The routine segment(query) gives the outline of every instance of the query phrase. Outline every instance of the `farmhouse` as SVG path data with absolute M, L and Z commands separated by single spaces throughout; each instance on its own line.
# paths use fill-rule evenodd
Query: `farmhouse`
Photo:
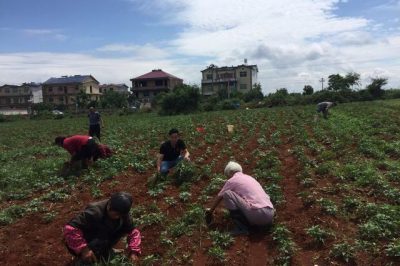
M 145 102 L 149 102 L 159 93 L 164 92 L 168 92 L 172 90 L 177 86 L 183 84 L 183 80 L 175 76 L 163 71 L 160 69 L 155 69 L 150 72 L 140 76 L 131 79 L 132 83 L 132 91 L 140 101 Z
M 25 83 L 21 85 L 7 85 L 0 86 L 0 109 L 27 109 L 31 103 L 38 103 L 42 101 L 42 96 L 41 91 L 42 89 L 40 84 L 32 83 Z
M 43 83 L 43 101 L 46 103 L 66 105 L 74 105 L 76 102 L 76 98 L 79 93 L 83 91 L 84 93 L 88 94 L 91 100 L 99 100 L 101 94 L 99 90 L 99 82 L 91 75 L 75 75 L 73 76 L 63 76 L 59 78 L 51 78 Z
M 247 65 L 246 63 L 241 65 L 235 66 L 228 66 L 218 67 L 212 64 L 208 67 L 202 71 L 201 92 L 204 96 L 209 96 L 217 94 L 221 90 L 225 90 L 229 94 L 233 92 L 238 92 L 245 93 L 251 90 L 256 82 L 257 84 L 257 77 L 258 69 L 257 65 Z

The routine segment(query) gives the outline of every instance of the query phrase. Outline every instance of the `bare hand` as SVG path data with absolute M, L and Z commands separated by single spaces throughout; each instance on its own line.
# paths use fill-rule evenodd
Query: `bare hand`
M 82 251 L 81 256 L 82 260 L 89 263 L 93 263 L 97 261 L 97 259 L 93 251 L 87 247 Z

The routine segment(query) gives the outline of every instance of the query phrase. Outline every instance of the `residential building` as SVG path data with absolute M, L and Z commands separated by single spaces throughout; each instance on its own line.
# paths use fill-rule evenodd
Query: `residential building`
M 258 69 L 257 65 L 247 65 L 246 63 L 241 65 L 235 66 L 228 66 L 218 67 L 213 64 L 200 72 L 202 72 L 201 93 L 206 96 L 209 96 L 217 94 L 219 90 L 226 90 L 229 96 L 231 93 L 236 92 L 246 93 L 252 89 L 254 84 L 257 83 L 257 77 Z
M 164 92 L 168 92 L 172 90 L 177 86 L 183 84 L 183 80 L 175 76 L 161 70 L 162 69 L 157 69 L 150 72 L 132 79 L 131 78 L 132 84 L 132 91 L 140 101 L 144 102 L 148 102 L 152 100 L 158 93 Z
M 90 100 L 99 100 L 101 94 L 99 91 L 99 82 L 91 75 L 76 75 L 72 76 L 63 76 L 59 78 L 51 78 L 42 84 L 43 92 L 43 102 L 48 103 L 59 105 L 66 105 L 68 106 L 75 105 L 77 95 L 82 91 L 89 95 Z
M 32 99 L 32 92 L 29 86 L 20 85 L 9 85 L 5 84 L 7 85 L 0 86 L 0 108 L 3 109 L 24 109 L 28 108 L 31 103 Z
M 120 93 L 129 94 L 129 87 L 125 84 L 103 84 L 99 86 L 99 92 L 103 94 L 108 91 L 114 91 Z

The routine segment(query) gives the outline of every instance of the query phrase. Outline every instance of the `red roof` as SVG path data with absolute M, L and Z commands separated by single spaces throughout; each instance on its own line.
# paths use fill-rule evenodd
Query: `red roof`
M 131 80 L 151 79 L 168 78 L 183 80 L 175 76 L 165 72 L 160 69 L 156 69 L 158 70 L 152 70 L 152 71 L 145 74 L 132 79 Z

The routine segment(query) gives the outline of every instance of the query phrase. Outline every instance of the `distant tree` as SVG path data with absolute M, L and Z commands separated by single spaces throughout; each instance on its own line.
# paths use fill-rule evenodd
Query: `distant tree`
M 380 98 L 383 96 L 384 92 L 385 91 L 381 88 L 387 84 L 387 78 L 382 78 L 376 77 L 378 78 L 372 78 L 371 80 L 371 84 L 367 85 L 367 89 L 370 94 L 375 98 Z
M 193 112 L 197 110 L 199 106 L 199 102 L 200 98 L 199 89 L 197 86 L 184 85 L 177 87 L 171 92 L 167 94 L 162 98 L 160 114 L 168 115 L 172 115 Z
M 305 85 L 303 89 L 303 95 L 312 95 L 314 92 L 314 90 L 312 86 L 310 85 Z
M 88 104 L 90 100 L 90 95 L 85 92 L 82 90 L 80 90 L 76 97 L 76 103 L 79 108 L 83 108 L 87 107 Z
M 353 90 L 353 87 L 355 85 L 360 86 L 360 74 L 359 74 L 355 72 L 350 72 L 345 75 L 345 80 L 348 84 Z
M 328 77 L 328 90 L 339 91 L 343 91 L 348 90 L 350 89 L 350 85 L 346 79 L 346 78 L 342 76 L 339 74 L 333 74 Z
M 264 97 L 263 93 L 262 92 L 262 88 L 260 83 L 256 83 L 252 86 L 254 87 L 248 92 L 243 95 L 243 100 L 246 102 L 255 101 L 259 101 L 263 99 Z
M 227 88 L 223 87 L 224 88 L 219 88 L 217 92 L 219 99 L 222 100 L 228 99 L 228 92 Z
M 270 93 L 267 97 L 267 104 L 271 106 L 275 106 L 286 105 L 288 102 L 288 98 L 289 94 L 286 88 L 277 89 L 275 93 Z
M 121 93 L 113 91 L 106 91 L 103 95 L 100 103 L 103 108 L 119 108 L 126 107 L 128 102 L 128 98 L 126 94 Z

